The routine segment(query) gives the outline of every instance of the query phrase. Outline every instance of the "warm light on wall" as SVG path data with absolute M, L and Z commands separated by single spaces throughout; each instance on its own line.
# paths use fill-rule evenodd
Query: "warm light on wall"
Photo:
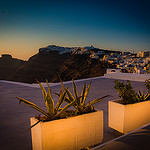
M 31 129 L 32 135 L 32 144 L 33 150 L 37 150 L 62 149 L 62 150 L 66 149 L 70 150 L 74 149 L 79 149 L 102 142 L 103 136 L 103 111 L 98 111 L 92 113 L 81 115 L 78 116 L 65 119 L 56 120 L 48 122 L 40 123 Z M 34 119 L 36 118 L 31 118 L 31 125 L 32 125 L 38 121 Z
M 118 101 L 109 101 L 109 127 L 110 127 L 122 133 L 127 133 L 148 123 L 150 123 L 150 101 L 146 101 L 133 104 L 124 105 L 119 103 L 116 102 Z

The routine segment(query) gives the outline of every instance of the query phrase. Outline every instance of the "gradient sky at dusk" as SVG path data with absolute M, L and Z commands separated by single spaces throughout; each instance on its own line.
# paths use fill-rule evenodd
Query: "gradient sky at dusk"
M 62 46 L 83 46 L 92 45 L 99 48 L 119 50 L 135 52 L 147 50 L 150 50 L 150 0 L 82 0 L 78 1 L 68 0 L 22 0 L 0 0 L 0 54 L 8 53 L 15 57 L 26 60 L 32 55 L 37 53 L 39 48 L 54 44 Z

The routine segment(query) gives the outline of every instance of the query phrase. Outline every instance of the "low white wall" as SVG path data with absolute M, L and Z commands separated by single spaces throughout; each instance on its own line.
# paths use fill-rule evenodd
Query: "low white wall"
M 32 87 L 36 88 L 40 88 L 39 84 L 37 83 L 33 83 L 33 84 L 18 82 L 12 81 L 0 80 L 0 82 L 9 83 L 18 85 Z M 104 78 L 104 76 L 100 76 L 96 77 L 83 79 L 74 80 L 75 82 L 75 83 L 83 81 L 91 81 L 97 79 Z M 52 86 L 61 85 L 61 82 L 55 83 L 50 83 L 49 81 L 49 86 L 51 87 Z M 71 81 L 65 81 L 63 82 L 64 86 L 66 84 L 72 83 L 72 79 Z M 47 83 L 45 82 L 41 82 L 42 86 L 47 87 Z
M 108 73 L 110 74 L 105 74 L 104 77 L 107 78 L 117 79 L 126 80 L 136 81 L 145 82 L 146 79 L 150 79 L 150 74 L 139 74 L 125 73 Z

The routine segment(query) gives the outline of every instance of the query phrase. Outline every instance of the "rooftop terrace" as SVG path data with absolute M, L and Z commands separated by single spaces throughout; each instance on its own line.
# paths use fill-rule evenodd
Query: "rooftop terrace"
M 43 109 L 45 109 L 41 91 L 37 85 L 31 85 L 19 83 L 10 82 L 4 81 L 0 81 L 0 132 L 0 150 L 8 150 L 12 149 L 17 150 L 32 150 L 31 136 L 30 131 L 26 131 L 30 125 L 29 118 L 39 114 L 38 112 L 27 106 L 23 104 L 19 105 L 16 96 L 21 97 L 30 101 L 31 101 L 39 106 Z M 88 102 L 96 98 L 101 97 L 105 95 L 109 95 L 113 96 L 105 99 L 96 105 L 96 108 L 104 111 L 104 136 L 103 143 L 107 142 L 123 135 L 120 133 L 108 127 L 108 101 L 114 100 L 119 98 L 117 93 L 113 87 L 114 85 L 114 79 L 110 79 L 102 77 L 93 78 L 93 83 L 92 81 L 91 89 L 88 96 L 87 101 Z M 144 82 L 140 82 L 132 81 L 132 84 L 135 90 L 145 90 Z M 129 139 L 122 140 L 116 142 L 121 142 L 122 143 L 117 145 L 117 149 L 124 149 L 129 143 L 125 142 Z M 60 89 L 60 84 L 50 84 L 52 91 L 58 92 Z M 148 140 L 150 141 L 150 137 L 149 126 L 148 129 L 143 131 L 145 132 L 147 131 L 145 138 L 146 138 L 145 142 L 149 145 Z M 82 80 L 77 81 L 76 82 L 77 86 L 80 92 L 83 86 L 84 81 Z M 107 147 L 98 147 L 94 149 L 115 149 L 114 144 Z M 72 89 L 72 84 L 66 81 L 65 86 L 69 85 L 69 89 Z M 136 144 L 131 147 L 134 149 L 138 148 Z M 91 81 L 91 79 L 87 79 L 87 83 Z M 53 99 L 57 99 L 55 95 L 53 95 Z M 142 135 L 141 138 L 138 139 L 139 141 L 143 139 Z M 129 138 L 131 139 L 132 134 Z M 136 140 L 133 141 L 136 142 Z

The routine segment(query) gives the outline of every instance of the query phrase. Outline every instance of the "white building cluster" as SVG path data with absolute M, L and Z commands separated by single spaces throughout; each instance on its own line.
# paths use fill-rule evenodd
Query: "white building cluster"
M 58 54 L 70 53 L 75 52 L 75 54 L 89 54 L 91 49 L 92 50 L 95 48 L 91 45 L 92 46 L 80 47 L 63 47 L 54 45 L 50 45 L 44 48 L 42 48 L 38 51 L 44 53 L 46 53 L 46 54 L 51 52 L 49 51 L 57 51 L 60 53 Z
M 140 74 L 143 73 L 147 74 L 145 73 L 150 73 L 150 52 L 141 52 L 137 53 L 135 56 L 135 54 L 131 54 L 125 55 L 123 54 L 118 57 L 117 68 L 123 69 L 127 69 L 126 70 L 131 73 L 136 73 Z
M 91 54 L 91 58 L 99 59 L 101 61 L 106 61 L 112 64 L 116 64 L 117 68 L 120 69 L 121 69 L 129 73 L 136 73 L 140 74 L 142 73 L 147 74 L 145 73 L 150 73 L 150 51 L 140 52 L 136 54 L 132 54 L 129 52 L 120 52 L 120 53 L 116 51 L 116 52 L 109 53 L 105 53 L 105 51 L 102 51 L 103 52 L 99 54 L 103 55 L 103 57 L 99 57 L 101 56 L 97 54 L 99 53 L 95 53 L 95 52 Z

